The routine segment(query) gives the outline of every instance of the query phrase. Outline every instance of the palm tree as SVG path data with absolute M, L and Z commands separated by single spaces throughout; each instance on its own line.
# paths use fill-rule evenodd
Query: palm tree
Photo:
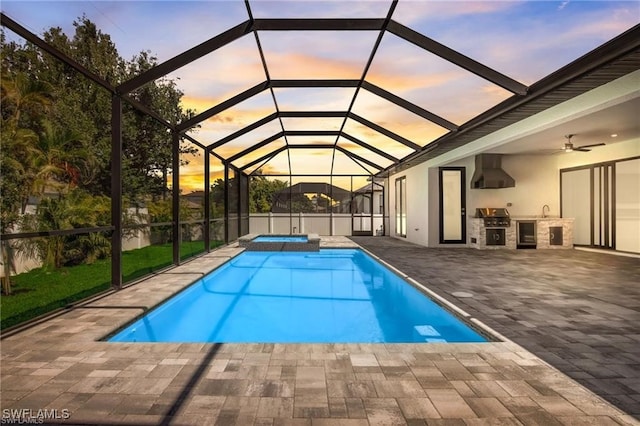
M 43 194 L 48 186 L 60 193 L 78 185 L 83 170 L 90 170 L 88 151 L 85 147 L 80 135 L 69 129 L 55 128 L 52 123 L 45 121 L 43 125 L 43 130 L 38 139 L 36 153 L 32 158 L 31 167 L 33 172 L 32 181 L 32 189 L 37 194 Z
M 29 185 L 25 185 L 27 177 L 31 174 L 30 161 L 36 151 L 35 144 L 38 138 L 36 129 L 51 103 L 51 86 L 43 81 L 31 79 L 24 73 L 18 73 L 10 78 L 3 77 L 0 81 L 0 108 L 2 115 L 1 140 L 2 146 L 0 161 L 0 168 L 3 172 L 0 176 L 0 191 L 3 195 L 0 199 L 0 232 L 4 234 L 14 229 L 21 212 L 24 212 L 30 189 Z M 14 267 L 14 249 L 9 241 L 3 240 L 2 245 L 2 262 L 4 275 L 2 283 L 3 292 L 8 295 L 11 291 L 10 276 L 11 272 Z

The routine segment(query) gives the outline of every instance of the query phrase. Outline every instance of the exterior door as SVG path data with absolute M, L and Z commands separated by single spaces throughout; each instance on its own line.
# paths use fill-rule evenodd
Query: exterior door
M 441 167 L 439 170 L 439 218 L 439 240 L 441 244 L 461 244 L 466 243 L 466 216 L 465 167 Z

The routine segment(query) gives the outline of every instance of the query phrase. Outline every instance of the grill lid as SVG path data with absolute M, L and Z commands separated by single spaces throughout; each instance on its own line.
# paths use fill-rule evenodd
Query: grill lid
M 476 208 L 476 218 L 505 218 L 509 217 L 509 211 L 505 208 Z

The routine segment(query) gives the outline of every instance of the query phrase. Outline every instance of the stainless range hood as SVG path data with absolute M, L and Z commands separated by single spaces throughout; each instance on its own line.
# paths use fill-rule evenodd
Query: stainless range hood
M 471 182 L 471 189 L 481 189 L 500 188 L 515 187 L 515 180 L 501 168 L 501 154 L 480 154 L 475 156 L 475 170 Z

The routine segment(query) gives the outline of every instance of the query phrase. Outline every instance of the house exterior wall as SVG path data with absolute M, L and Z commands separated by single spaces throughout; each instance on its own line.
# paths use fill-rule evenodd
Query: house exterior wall
M 405 175 L 407 179 L 407 241 L 426 246 L 439 246 L 439 223 L 438 166 L 458 166 L 466 168 L 466 201 L 467 221 L 474 215 L 476 207 L 507 207 L 512 216 L 537 216 L 542 214 L 542 205 L 550 206 L 549 215 L 558 217 L 560 210 L 560 169 L 632 157 L 640 155 L 640 140 L 635 139 L 613 143 L 585 152 L 550 155 L 504 155 L 502 162 L 503 169 L 513 177 L 516 183 L 515 188 L 487 189 L 470 189 L 470 182 L 475 166 L 474 161 L 475 155 L 550 128 L 572 119 L 634 97 L 638 94 L 637 84 L 640 79 L 640 70 L 579 96 L 440 156 L 390 176 L 388 182 L 388 208 L 390 219 L 389 235 L 395 236 L 395 180 Z

